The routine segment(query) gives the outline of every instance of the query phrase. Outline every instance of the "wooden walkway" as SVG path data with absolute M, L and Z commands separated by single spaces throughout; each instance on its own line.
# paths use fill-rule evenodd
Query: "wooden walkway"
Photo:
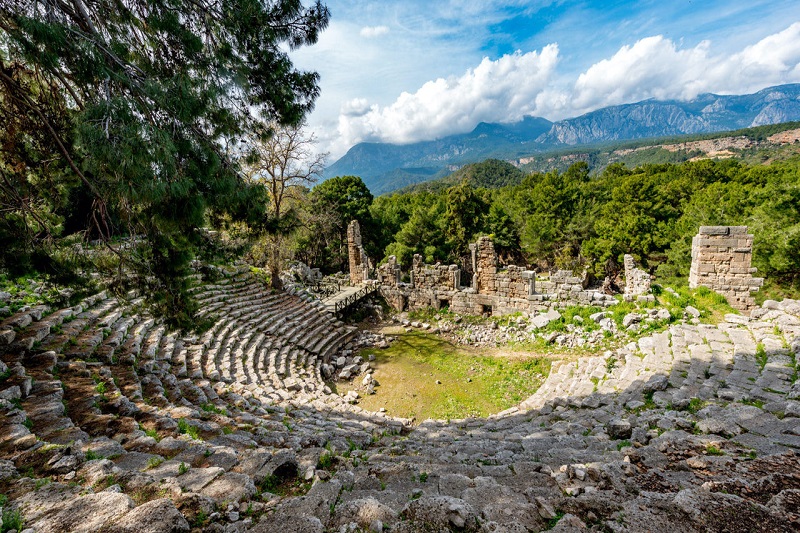
M 329 312 L 339 317 L 349 307 L 378 290 L 378 286 L 373 284 L 369 285 L 362 284 L 357 286 L 345 287 L 340 291 L 335 294 L 321 300 Z

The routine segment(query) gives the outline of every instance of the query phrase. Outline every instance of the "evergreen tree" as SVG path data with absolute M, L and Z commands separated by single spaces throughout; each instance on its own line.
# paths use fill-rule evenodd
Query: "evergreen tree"
M 62 198 L 68 189 L 79 187 L 91 201 L 85 230 L 96 233 L 119 260 L 157 295 L 162 309 L 175 316 L 189 307 L 182 285 L 186 267 L 202 243 L 201 228 L 209 212 L 243 214 L 258 203 L 239 173 L 237 144 L 246 133 L 268 123 L 297 124 L 311 108 L 319 91 L 317 74 L 294 69 L 285 49 L 314 43 L 329 21 L 329 11 L 318 0 L 306 9 L 299 0 L 132 0 L 56 1 L 5 0 L 0 6 L 0 106 L 3 115 L 20 117 L 3 148 L 1 203 L 13 208 L 2 212 L 0 241 L 18 239 L 29 256 L 45 253 L 51 265 L 58 255 L 42 244 L 58 234 L 61 218 L 49 214 L 64 209 Z M 111 244 L 113 236 L 145 236 L 124 250 Z M 27 202 L 14 197 L 27 192 Z
M 326 213 L 330 216 L 325 218 L 327 229 L 332 235 L 319 231 L 317 238 L 326 240 L 329 244 L 327 257 L 323 264 L 328 265 L 333 271 L 346 269 L 347 261 L 347 226 L 353 219 L 359 222 L 363 241 L 366 247 L 371 247 L 375 241 L 374 235 L 376 234 L 372 219 L 370 208 L 374 197 L 359 176 L 339 176 L 327 180 L 319 184 L 312 189 L 310 197 L 312 204 L 311 209 L 318 213 Z M 322 225 L 318 229 L 323 230 Z
M 449 188 L 446 193 L 446 208 L 444 220 L 446 240 L 451 250 L 451 257 L 456 260 L 469 255 L 469 245 L 482 230 L 484 226 L 484 219 L 489 209 L 489 205 L 476 190 L 471 187 L 465 179 L 459 185 Z

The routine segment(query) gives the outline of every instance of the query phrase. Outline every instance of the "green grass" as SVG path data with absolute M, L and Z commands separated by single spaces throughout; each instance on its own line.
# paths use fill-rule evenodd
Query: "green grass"
M 759 291 L 754 294 L 757 305 L 761 305 L 766 300 L 782 300 L 787 298 L 794 299 L 800 299 L 800 281 L 789 282 L 789 281 L 771 279 L 768 277 Z
M 182 418 L 178 420 L 178 429 L 181 434 L 187 434 L 192 438 L 196 440 L 200 440 L 199 431 L 197 427 L 189 424 L 185 419 Z
M 549 530 L 555 528 L 558 523 L 565 514 L 563 511 L 556 511 L 556 515 L 548 521 L 545 530 Z
M 105 458 L 105 457 L 98 454 L 92 450 L 87 450 L 86 454 L 85 452 L 85 457 L 86 461 L 90 461 L 98 459 L 102 459 Z
M 744 398 L 739 402 L 745 405 L 754 406 L 760 408 L 758 409 L 763 409 L 764 403 L 762 400 L 749 398 Z
M 2 514 L 2 524 L 0 527 L 0 532 L 5 533 L 12 530 L 21 531 L 24 529 L 24 523 L 20 511 L 18 510 L 4 508 Z
M 766 353 L 764 344 L 759 342 L 757 345 L 755 356 L 756 361 L 761 371 L 763 371 L 768 361 L 768 354 Z
M 685 410 L 693 414 L 695 414 L 706 406 L 706 402 L 698 398 L 691 398 L 689 403 Z
M 543 357 L 523 356 L 519 354 L 491 356 L 485 354 L 492 351 L 454 345 L 441 337 L 419 332 L 399 333 L 392 331 L 397 338 L 390 348 L 376 353 L 374 349 L 364 350 L 362 356 L 375 353 L 377 358 L 373 364 L 376 378 L 380 385 L 377 389 L 377 394 L 364 397 L 359 405 L 373 411 L 385 406 L 392 415 L 424 420 L 428 418 L 443 419 L 462 418 L 470 416 L 484 416 L 501 411 L 515 405 L 535 392 L 549 373 L 551 360 Z
M 70 283 L 69 291 L 63 291 L 64 287 L 47 281 L 44 275 L 32 271 L 20 276 L 15 276 L 0 272 L 0 291 L 10 293 L 11 297 L 7 304 L 11 313 L 16 312 L 25 305 L 33 306 L 44 303 L 54 307 L 64 307 L 78 302 L 82 297 L 95 292 L 97 288 L 94 283 L 88 279 L 73 279 Z
M 716 456 L 721 456 L 726 454 L 718 447 L 714 445 L 710 444 L 706 446 L 706 453 L 707 455 Z
M 572 324 L 581 326 L 583 330 L 588 332 L 595 331 L 600 329 L 600 325 L 589 318 L 593 314 L 603 311 L 605 309 L 594 306 L 586 306 L 572 305 L 557 311 L 561 314 L 561 318 L 552 321 L 544 328 L 539 332 L 552 332 L 550 331 L 564 332 L 568 331 L 567 325 Z M 583 321 L 578 324 L 575 320 L 579 316 Z
M 729 305 L 726 298 L 722 295 L 705 287 L 699 287 L 695 289 L 689 289 L 684 278 L 667 278 L 662 280 L 662 284 L 653 284 L 653 292 L 656 297 L 657 304 L 668 309 L 671 315 L 669 320 L 661 321 L 654 329 L 660 329 L 664 322 L 671 323 L 683 316 L 683 312 L 687 306 L 694 306 L 700 313 L 701 322 L 714 324 L 724 321 L 724 315 L 729 313 L 740 314 L 740 312 Z M 673 294 L 662 287 L 671 287 L 678 295 Z M 629 311 L 618 305 L 612 309 Z M 653 307 L 655 304 L 646 304 L 645 307 Z
M 205 403 L 201 405 L 201 409 L 206 412 L 214 413 L 222 415 L 227 416 L 227 412 L 225 409 L 217 407 L 216 405 L 209 403 Z
M 334 455 L 329 452 L 325 452 L 320 455 L 318 460 L 317 467 L 318 469 L 327 470 L 331 468 L 334 464 Z

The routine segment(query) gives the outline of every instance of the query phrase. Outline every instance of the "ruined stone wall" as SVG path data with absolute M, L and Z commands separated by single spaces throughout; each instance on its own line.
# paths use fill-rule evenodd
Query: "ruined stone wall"
M 535 273 L 522 267 L 512 265 L 503 270 L 498 269 L 498 259 L 491 239 L 484 237 L 471 246 L 474 275 L 472 287 L 461 287 L 461 269 L 456 265 L 426 265 L 418 254 L 414 256 L 409 284 L 399 283 L 399 267 L 393 258 L 379 269 L 382 293 L 390 305 L 398 311 L 422 309 L 431 307 L 437 309 L 447 306 L 455 313 L 477 315 L 483 314 L 500 315 L 518 312 L 531 313 L 576 303 L 607 305 L 614 300 L 597 291 L 585 291 L 587 277 L 574 276 L 572 271 L 559 271 L 553 274 L 548 281 L 537 282 Z
M 498 258 L 491 239 L 487 237 L 481 237 L 477 242 L 475 246 L 471 248 L 473 252 L 473 263 L 475 267 L 475 278 L 476 282 L 475 287 L 476 291 L 483 294 L 495 294 L 497 291 L 496 279 Z
M 401 268 L 397 261 L 396 256 L 393 255 L 388 258 L 388 262 L 378 267 L 377 272 L 377 276 L 378 280 L 381 285 L 396 288 L 401 280 Z
M 526 299 L 535 292 L 535 273 L 522 267 L 512 265 L 503 270 L 498 269 L 498 258 L 494 248 L 493 243 L 489 237 L 481 237 L 472 249 L 475 260 L 476 283 L 475 288 L 479 294 L 494 295 L 504 298 L 517 298 Z
M 407 295 L 405 291 L 400 289 L 402 273 L 400 265 L 397 262 L 396 256 L 390 256 L 385 264 L 378 267 L 377 274 L 381 294 L 384 298 L 389 306 L 396 310 L 404 310 L 407 306 Z
M 648 294 L 651 289 L 651 276 L 645 271 L 636 267 L 633 256 L 626 254 L 624 257 L 625 281 L 624 296 L 626 300 L 630 300 L 642 295 Z
M 755 301 L 751 293 L 756 292 L 763 283 L 763 278 L 755 278 L 751 275 L 757 271 L 751 267 L 753 235 L 747 233 L 747 226 L 701 226 L 699 233 L 692 240 L 692 261 L 689 279 L 690 288 L 705 286 L 726 296 L 730 305 L 746 313 L 755 308 Z
M 491 238 L 483 237 L 470 247 L 474 273 L 472 287 L 461 287 L 461 269 L 455 265 L 425 265 L 419 255 L 414 256 L 410 284 L 400 283 L 399 267 L 394 259 L 383 266 L 380 274 L 382 293 L 396 310 L 448 307 L 456 313 L 501 315 L 516 312 L 535 312 L 576 303 L 606 306 L 614 303 L 613 298 L 599 291 L 587 290 L 589 278 L 586 273 L 578 277 L 571 270 L 559 270 L 544 279 L 537 279 L 535 273 L 518 266 L 510 266 L 504 270 L 498 269 L 498 261 Z M 763 283 L 763 279 L 752 277 L 755 269 L 751 267 L 753 238 L 744 226 L 703 226 L 693 241 L 690 287 L 705 286 L 726 296 L 732 306 L 746 312 L 755 307 L 755 301 L 752 295 Z M 636 267 L 632 257 L 625 255 L 626 298 L 640 298 L 649 293 L 651 280 L 647 272 Z
M 497 288 L 497 295 L 510 298 L 521 298 L 525 299 L 529 296 L 535 293 L 535 272 L 517 266 L 511 265 L 505 270 L 497 273 L 495 284 Z
M 584 272 L 584 276 L 575 276 L 572 270 L 559 270 L 554 273 L 551 273 L 549 279 L 540 280 L 536 282 L 536 292 L 540 293 L 557 295 L 560 298 L 565 298 L 572 294 L 576 294 L 584 291 L 588 284 L 588 277 Z
M 354 220 L 348 225 L 347 232 L 350 279 L 351 285 L 358 285 L 363 283 L 369 279 L 370 266 L 368 258 L 363 249 L 360 231 L 360 227 L 358 221 Z
M 460 287 L 460 279 L 461 269 L 456 265 L 428 265 L 423 262 L 422 257 L 418 254 L 414 254 L 411 275 L 411 282 L 412 286 L 421 290 L 447 291 L 458 290 Z

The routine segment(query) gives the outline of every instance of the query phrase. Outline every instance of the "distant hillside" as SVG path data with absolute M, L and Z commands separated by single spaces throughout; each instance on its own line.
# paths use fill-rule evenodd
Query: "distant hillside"
M 510 124 L 495 124 L 481 123 L 470 133 L 450 136 L 437 140 L 404 145 L 397 145 L 382 143 L 361 143 L 351 148 L 348 153 L 326 169 L 324 178 L 345 175 L 359 175 L 374 194 L 382 194 L 410 184 L 429 180 L 438 173 L 447 174 L 466 164 L 490 158 L 511 159 L 525 155 L 530 152 L 519 148 L 551 130 L 552 123 L 542 118 L 528 117 L 518 123 Z
M 360 143 L 325 170 L 325 177 L 350 174 L 360 176 L 374 194 L 381 194 L 447 174 L 467 164 L 493 158 L 514 161 L 525 161 L 545 152 L 567 149 L 574 153 L 574 147 L 627 140 L 710 133 L 800 120 L 800 83 L 768 88 L 753 94 L 725 96 L 705 94 L 687 102 L 649 100 L 637 103 L 608 107 L 574 118 L 553 123 L 541 118 L 529 117 L 515 124 L 480 124 L 470 133 L 450 136 L 437 140 L 404 145 L 380 143 Z
M 566 171 L 572 164 L 580 161 L 587 162 L 592 173 L 601 173 L 609 164 L 621 163 L 632 169 L 645 164 L 678 163 L 700 159 L 723 159 L 732 158 L 752 164 L 767 163 L 800 155 L 800 122 L 785 123 L 703 135 L 676 136 L 645 140 L 612 142 L 563 149 L 547 152 L 537 156 L 521 158 L 510 162 L 491 159 L 482 162 L 469 164 L 449 174 L 399 188 L 396 193 L 407 193 L 422 190 L 436 191 L 459 183 L 465 180 L 474 187 L 495 188 L 518 183 L 530 172 Z
M 788 158 L 800 154 L 800 122 L 785 123 L 711 134 L 672 137 L 581 146 L 544 153 L 540 155 L 517 159 L 512 162 L 525 173 L 536 172 L 545 172 L 555 169 L 563 171 L 577 161 L 585 161 L 593 172 L 601 172 L 608 164 L 621 163 L 631 168 L 645 164 L 678 163 L 699 159 L 723 159 L 732 158 L 751 163 L 761 163 Z
M 489 159 L 481 162 L 468 164 L 456 171 L 441 178 L 414 184 L 397 190 L 396 192 L 403 193 L 421 190 L 437 190 L 455 185 L 465 181 L 475 188 L 496 188 L 519 183 L 526 176 L 524 172 L 509 162 L 495 159 Z

